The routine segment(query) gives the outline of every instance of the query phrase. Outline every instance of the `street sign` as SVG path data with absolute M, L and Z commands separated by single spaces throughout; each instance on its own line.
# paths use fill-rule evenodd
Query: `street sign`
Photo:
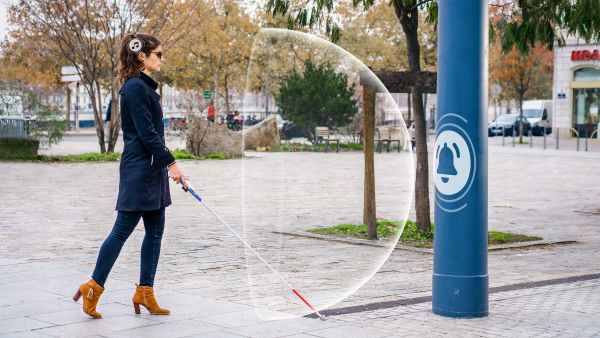
M 68 75 L 64 76 L 63 74 L 62 78 L 62 82 L 70 82 L 81 81 L 81 79 L 80 75 Z
M 502 91 L 501 85 L 495 84 L 493 86 L 492 84 L 491 90 L 494 97 L 494 98 L 498 98 Z
M 213 99 L 215 95 L 215 91 L 205 91 L 204 94 L 204 99 Z
M 62 70 L 61 75 L 73 75 L 78 74 L 77 68 L 73 66 L 63 66 L 61 70 Z
M 559 93 L 558 95 L 558 99 L 566 99 L 566 94 L 562 93 Z

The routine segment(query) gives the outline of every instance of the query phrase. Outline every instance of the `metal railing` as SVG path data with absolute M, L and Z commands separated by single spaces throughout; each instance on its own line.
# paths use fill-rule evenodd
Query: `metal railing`
M 0 116 L 0 137 L 23 138 L 27 137 L 27 121 L 25 118 L 16 116 Z

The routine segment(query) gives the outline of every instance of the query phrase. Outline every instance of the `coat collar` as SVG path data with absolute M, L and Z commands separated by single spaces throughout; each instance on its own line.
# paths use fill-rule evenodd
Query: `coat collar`
M 155 90 L 158 88 L 158 84 L 156 81 L 146 74 L 144 72 L 140 71 L 140 75 L 139 78 L 143 80 Z

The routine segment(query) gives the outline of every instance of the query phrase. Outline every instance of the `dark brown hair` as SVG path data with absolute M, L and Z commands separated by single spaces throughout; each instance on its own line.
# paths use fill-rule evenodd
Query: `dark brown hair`
M 120 68 L 119 73 L 120 81 L 122 85 L 128 78 L 135 77 L 139 77 L 141 71 L 144 66 L 144 62 L 138 59 L 138 54 L 145 53 L 148 58 L 151 54 L 150 52 L 159 47 L 161 43 L 156 37 L 146 34 L 138 33 L 136 34 L 127 34 L 122 41 L 119 53 Z M 132 52 L 128 46 L 130 40 L 135 37 L 143 41 L 143 48 L 138 52 Z

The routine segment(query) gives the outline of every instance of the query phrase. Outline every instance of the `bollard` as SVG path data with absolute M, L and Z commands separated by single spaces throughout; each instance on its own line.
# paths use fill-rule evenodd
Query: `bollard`
M 557 138 L 556 149 L 557 150 L 559 150 L 559 128 L 556 128 L 557 135 L 556 133 Z
M 585 150 L 587 153 L 588 149 L 588 137 L 589 129 L 586 128 L 586 137 Z
M 546 126 L 544 126 L 544 149 L 546 149 Z
M 579 142 L 580 138 L 579 129 L 579 125 L 577 128 L 577 151 L 579 151 Z
M 502 137 L 503 148 L 505 145 L 505 128 L 503 125 L 502 129 L 503 139 Z
M 533 129 L 530 128 L 530 148 L 532 148 L 533 141 L 532 136 L 533 138 Z
M 488 248 L 488 141 L 485 132 L 488 91 L 489 0 L 445 0 L 439 2 L 437 89 L 436 136 L 435 150 L 441 144 L 452 163 L 441 157 L 434 159 L 433 170 L 435 182 L 434 241 L 432 292 L 432 314 L 448 317 L 463 318 L 487 317 L 488 313 L 489 295 Z M 449 180 L 445 173 L 454 171 L 463 176 L 460 180 L 453 176 Z
M 515 145 L 515 125 L 513 125 L 512 136 L 513 142 L 512 146 L 514 149 Z

